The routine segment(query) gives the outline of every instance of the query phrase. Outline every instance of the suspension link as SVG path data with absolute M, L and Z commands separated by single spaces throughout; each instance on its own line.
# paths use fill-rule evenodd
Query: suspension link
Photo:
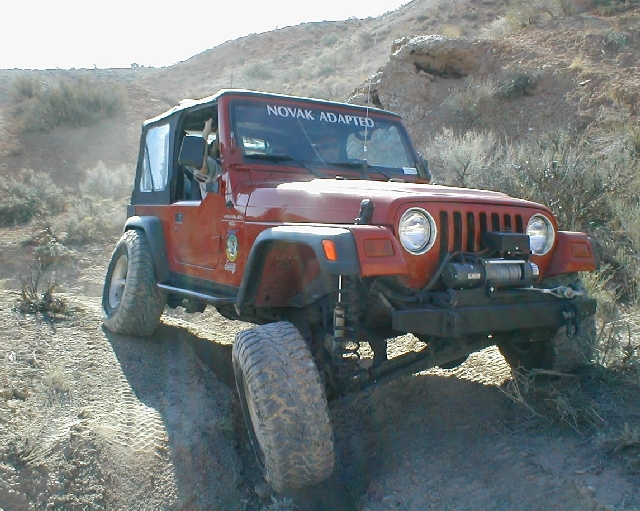
M 357 276 L 339 276 L 338 298 L 334 310 L 333 326 L 334 332 L 331 348 L 331 358 L 337 376 L 349 376 L 358 371 L 360 358 L 358 337 L 359 333 L 358 323 L 360 312 L 358 285 Z

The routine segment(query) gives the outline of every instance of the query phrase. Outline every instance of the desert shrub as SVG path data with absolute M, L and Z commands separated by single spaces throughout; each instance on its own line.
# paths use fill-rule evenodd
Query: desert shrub
M 613 51 L 618 50 L 628 44 L 628 37 L 625 33 L 618 31 L 612 29 L 606 32 L 603 36 L 603 41 L 605 46 Z
M 260 79 L 264 80 L 273 78 L 275 76 L 273 74 L 267 65 L 261 62 L 257 62 L 249 65 L 245 71 L 245 75 L 250 78 L 255 79 Z
M 57 284 L 51 273 L 36 258 L 31 264 L 26 272 L 20 275 L 21 289 L 21 296 L 17 308 L 22 314 L 29 314 L 40 313 L 49 318 L 64 316 L 68 314 L 68 305 L 65 300 L 60 297 L 55 295 Z
M 112 200 L 98 198 L 94 196 L 83 196 L 70 210 L 65 222 L 63 239 L 65 245 L 83 245 L 91 243 L 111 241 L 121 233 L 126 215 L 124 206 Z
M 43 90 L 42 80 L 37 75 L 27 74 L 21 74 L 14 78 L 10 84 L 9 95 L 14 102 L 19 103 L 27 99 L 34 98 L 42 94 Z
M 376 34 L 373 32 L 365 31 L 361 31 L 358 35 L 358 39 L 360 48 L 364 50 L 374 48 L 376 41 Z
M 24 169 L 17 174 L 9 176 L 0 176 L 0 225 L 6 226 L 28 222 L 34 217 L 46 214 L 56 214 L 65 210 L 67 203 L 63 190 L 57 186 L 47 174 Z
M 512 182 L 519 183 L 518 196 L 540 202 L 552 208 L 563 228 L 571 230 L 585 230 L 592 222 L 596 225 L 605 223 L 611 214 L 610 201 L 612 194 L 626 186 L 619 168 L 612 168 L 607 161 L 594 158 L 584 147 L 572 140 L 566 132 L 559 132 L 554 134 L 544 136 L 540 139 L 512 145 L 506 155 L 501 169 L 511 177 Z
M 530 96 L 533 94 L 533 90 L 537 84 L 538 78 L 527 72 L 517 72 L 504 76 L 497 85 L 497 95 L 502 98 L 511 99 L 526 96 Z
M 106 117 L 113 117 L 123 110 L 126 104 L 126 95 L 123 88 L 119 85 L 92 81 L 85 78 L 78 78 L 74 80 L 65 79 L 42 91 L 26 101 L 22 107 L 24 128 L 30 131 L 46 131 L 61 125 L 65 125 L 75 127 L 93 124 Z
M 492 165 L 499 146 L 497 139 L 492 133 L 487 134 L 470 131 L 460 135 L 456 134 L 451 130 L 445 128 L 441 133 L 435 136 L 427 153 L 431 155 L 429 162 L 432 171 L 436 180 L 443 184 L 466 187 L 483 188 L 487 180 L 486 175 L 492 172 Z
M 88 195 L 92 195 L 104 198 L 121 199 L 128 196 L 131 191 L 131 185 L 133 174 L 133 170 L 126 165 L 121 165 L 114 168 L 108 168 L 103 162 L 99 161 L 94 167 L 87 170 L 85 174 L 85 179 L 79 186 L 80 191 Z
M 497 92 L 497 88 L 496 83 L 491 80 L 479 80 L 471 79 L 464 85 L 453 87 L 450 94 L 441 106 L 449 111 L 451 116 L 459 123 L 467 127 L 472 127 L 480 125 L 482 120 L 482 111 L 488 109 L 489 111 Z
M 330 47 L 334 45 L 339 41 L 339 37 L 335 34 L 328 34 L 324 35 L 321 41 L 322 43 L 325 47 Z
M 336 68 L 335 64 L 327 63 L 325 63 L 320 65 L 317 69 L 315 73 L 315 76 L 319 78 L 324 78 L 333 75 L 336 69 Z
M 517 24 L 515 27 L 512 23 L 512 19 L 506 17 L 506 16 L 502 16 L 489 23 L 490 24 L 481 30 L 481 35 L 486 38 L 491 39 L 497 39 L 508 34 L 512 33 L 518 29 Z
M 27 242 L 34 246 L 27 269 L 18 275 L 20 282 L 20 299 L 17 309 L 24 314 L 40 313 L 49 318 L 66 315 L 68 312 L 66 300 L 54 295 L 58 285 L 55 278 L 55 270 L 64 264 L 69 263 L 72 259 L 71 251 L 61 243 L 53 233 L 49 222 L 45 218 L 43 231 Z
M 612 15 L 618 13 L 624 12 L 634 7 L 634 4 L 638 4 L 638 0 L 592 0 L 592 4 L 600 14 L 608 15 Z
M 538 138 L 531 138 L 505 144 L 502 151 L 495 159 L 495 168 L 487 187 L 504 191 L 513 195 L 545 204 L 554 211 L 562 228 L 572 230 L 591 230 L 610 225 L 612 218 L 612 202 L 615 198 L 632 196 L 633 184 L 638 166 L 627 149 L 613 146 L 609 151 L 598 153 L 592 150 L 587 140 L 573 137 L 569 131 L 547 131 Z

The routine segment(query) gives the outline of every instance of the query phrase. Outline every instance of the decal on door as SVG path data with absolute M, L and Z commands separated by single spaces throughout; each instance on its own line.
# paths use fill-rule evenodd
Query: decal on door
M 226 244 L 226 251 L 227 261 L 225 264 L 225 270 L 235 274 L 236 268 L 235 262 L 238 256 L 239 248 L 238 240 L 235 234 L 236 231 L 228 231 L 227 239 Z

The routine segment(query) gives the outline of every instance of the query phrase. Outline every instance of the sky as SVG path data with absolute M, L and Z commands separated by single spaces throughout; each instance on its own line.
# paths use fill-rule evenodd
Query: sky
M 352 17 L 358 18 L 375 17 L 406 4 L 409 0 L 324 0 L 317 2 L 294 0 L 213 0 L 201 2 L 164 2 L 160 0 L 108 0 L 104 1 L 70 0 L 13 0 L 2 8 L 3 20 L 0 36 L 0 69 L 50 69 L 131 67 L 132 63 L 155 67 L 169 66 L 227 41 L 253 33 L 259 33 L 306 22 L 343 20 Z

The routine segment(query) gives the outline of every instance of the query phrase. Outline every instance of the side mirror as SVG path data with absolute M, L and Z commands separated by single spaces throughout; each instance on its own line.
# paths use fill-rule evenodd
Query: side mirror
M 206 142 L 202 136 L 188 135 L 183 138 L 178 158 L 179 165 L 181 165 L 199 168 L 203 165 L 202 164 L 206 149 Z

